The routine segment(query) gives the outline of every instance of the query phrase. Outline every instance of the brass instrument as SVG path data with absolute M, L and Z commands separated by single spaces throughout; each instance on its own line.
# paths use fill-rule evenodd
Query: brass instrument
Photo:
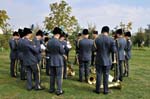
M 90 69 L 90 73 L 91 73 L 88 78 L 88 83 L 91 84 L 96 84 L 96 71 L 95 67 L 92 66 Z
M 121 89 L 122 87 L 121 83 L 118 79 L 115 83 L 114 81 L 113 83 L 114 77 L 110 75 L 109 76 L 108 82 L 109 80 L 108 88 L 114 88 Z M 96 74 L 95 67 L 93 67 L 90 69 L 91 73 L 88 78 L 88 83 L 91 84 L 95 85 L 96 83 Z M 101 85 L 100 88 L 103 88 L 103 85 Z
M 108 83 L 108 88 L 114 88 L 121 89 L 122 87 L 121 82 L 119 81 L 115 82 L 113 82 L 109 84 Z M 104 88 L 102 84 L 100 87 L 100 88 Z
M 88 83 L 91 84 L 96 84 L 96 74 L 90 74 L 88 78 Z
M 67 69 L 67 75 L 70 76 L 75 76 L 75 72 L 72 66 L 72 64 L 68 64 Z

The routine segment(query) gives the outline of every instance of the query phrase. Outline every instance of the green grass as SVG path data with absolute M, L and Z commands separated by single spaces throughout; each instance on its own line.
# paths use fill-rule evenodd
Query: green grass
M 39 91 L 30 91 L 30 92 L 26 90 L 26 81 L 22 81 L 18 78 L 11 78 L 9 75 L 9 62 L 10 64 L 9 57 L 9 52 L 0 52 L 0 99 L 149 99 L 150 97 L 150 49 L 147 48 L 143 50 L 139 49 L 141 50 L 134 49 L 132 52 L 133 56 L 131 61 L 130 62 L 130 75 L 128 78 L 124 78 L 124 82 L 122 83 L 123 87 L 121 90 L 113 89 L 111 89 L 112 93 L 108 95 L 104 95 L 102 94 L 98 95 L 92 92 L 92 90 L 96 89 L 94 85 L 90 85 L 86 83 L 81 83 L 77 81 L 78 77 L 78 67 L 76 64 L 74 67 L 76 72 L 76 76 L 74 77 L 70 77 L 66 80 L 63 81 L 63 90 L 65 90 L 65 94 L 61 96 L 57 96 L 53 94 L 48 93 L 49 85 L 49 77 L 45 75 L 45 71 L 43 68 L 41 76 L 42 83 L 46 88 L 45 90 Z M 71 51 L 70 59 L 73 63 L 74 57 L 74 51 Z

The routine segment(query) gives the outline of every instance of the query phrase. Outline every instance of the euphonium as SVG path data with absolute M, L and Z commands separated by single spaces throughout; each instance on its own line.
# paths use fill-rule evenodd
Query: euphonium
M 91 84 L 96 84 L 96 71 L 95 67 L 91 67 L 90 69 L 90 73 L 91 73 L 88 78 L 88 83 Z
M 88 78 L 88 83 L 91 84 L 96 84 L 96 74 L 90 74 Z
M 75 72 L 71 65 L 72 64 L 68 64 L 67 69 L 67 75 L 70 76 L 75 76 Z

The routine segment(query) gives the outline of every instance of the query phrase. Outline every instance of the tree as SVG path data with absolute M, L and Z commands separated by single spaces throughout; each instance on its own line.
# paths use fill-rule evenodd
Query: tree
M 50 8 L 51 12 L 50 12 L 49 16 L 45 17 L 45 21 L 44 22 L 46 29 L 50 30 L 54 30 L 52 29 L 57 26 L 63 29 L 64 29 L 64 31 L 69 33 L 70 34 L 74 33 L 72 32 L 75 31 L 78 25 L 77 18 L 76 20 L 75 16 L 71 16 L 72 9 L 71 6 L 70 6 L 63 0 L 59 3 L 56 3 L 58 2 L 50 4 Z
M 6 11 L 4 10 L 0 10 L 0 27 L 2 30 L 4 34 L 8 34 L 11 33 L 12 28 L 11 30 L 10 25 L 11 24 L 7 23 L 7 20 L 9 20 L 9 16 L 8 16 Z
M 94 24 L 90 24 L 92 23 L 88 24 L 89 36 L 89 38 L 92 38 L 92 35 L 93 31 L 97 30 L 96 29 L 96 25 Z
M 145 30 L 146 41 L 145 42 L 145 46 L 150 47 L 150 24 L 146 25 L 149 27 L 146 29 Z
M 143 47 L 143 46 L 145 42 L 144 43 L 145 39 L 145 34 L 142 28 L 141 27 L 138 29 L 138 33 L 134 36 L 134 42 L 133 40 L 134 45 L 137 44 L 138 44 L 138 47 Z
M 6 23 L 7 25 L 7 21 L 9 18 L 6 11 L 4 10 L 0 10 L 0 27 L 3 27 Z

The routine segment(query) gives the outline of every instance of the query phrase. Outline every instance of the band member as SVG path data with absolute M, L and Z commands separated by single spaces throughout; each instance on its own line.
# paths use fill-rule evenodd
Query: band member
M 10 51 L 11 49 L 10 54 L 10 73 L 11 77 L 16 77 L 17 75 L 17 70 L 18 56 L 18 47 L 19 33 L 18 32 L 14 32 L 13 35 L 13 36 L 9 41 Z
M 112 64 L 111 62 L 111 58 L 110 57 L 111 53 L 116 51 L 116 49 L 114 41 L 111 37 L 107 36 L 109 35 L 109 28 L 108 26 L 104 26 L 102 29 L 101 34 L 102 32 L 101 36 L 97 37 L 94 42 L 94 48 L 97 54 L 96 55 L 95 66 L 96 64 L 96 90 L 93 91 L 98 94 L 101 92 L 100 88 L 102 76 L 103 74 L 103 80 L 104 92 L 102 93 L 107 94 L 111 91 L 108 90 L 108 83 L 109 71 Z
M 69 49 L 67 45 L 67 41 L 65 39 L 65 35 L 66 37 L 65 33 L 62 33 L 60 36 L 60 43 L 62 44 L 65 51 L 65 55 L 68 59 L 68 55 Z M 63 72 L 63 79 L 67 79 L 67 61 L 64 56 L 63 61 L 64 61 Z
M 45 49 L 46 57 L 46 75 L 49 76 L 50 75 L 49 64 L 48 65 L 49 61 L 49 57 L 47 48 Z M 45 44 L 44 44 L 46 48 L 49 40 L 49 37 L 48 36 L 44 38 L 44 40 Z
M 62 89 L 62 68 L 64 65 L 63 56 L 65 53 L 65 51 L 62 44 L 60 43 L 59 38 L 62 32 L 62 30 L 60 28 L 56 27 L 55 27 L 53 31 L 54 37 L 49 40 L 47 46 L 48 52 L 50 59 L 49 57 L 50 73 L 50 88 L 49 92 L 51 93 L 55 92 L 55 79 L 56 81 L 57 87 L 56 94 L 59 95 L 63 94 L 65 92 Z
M 91 64 L 92 66 L 96 65 L 94 63 L 95 60 L 96 52 L 92 51 L 92 55 Z M 93 31 L 93 34 L 92 34 L 94 41 L 98 36 L 98 31 Z
M 131 54 L 132 42 L 130 38 L 131 38 L 131 32 L 129 31 L 125 33 L 125 37 L 127 42 L 125 50 L 125 65 L 124 72 L 124 76 L 127 76 L 128 78 L 129 74 L 129 61 L 131 58 Z
M 118 63 L 119 66 L 119 70 L 118 68 L 119 71 L 117 76 L 117 80 L 123 81 L 123 61 L 125 61 L 125 53 L 126 41 L 123 36 L 123 30 L 122 29 L 118 29 L 116 32 L 117 38 L 117 45 L 116 43 L 118 55 L 118 59 L 119 65 Z
M 18 29 L 18 32 L 20 36 L 20 39 L 18 41 L 18 53 L 20 64 L 20 78 L 21 80 L 25 80 L 26 78 L 26 73 L 25 66 L 23 64 L 23 54 L 22 50 L 23 52 L 22 47 L 22 39 L 24 39 L 24 34 L 22 29 Z
M 32 33 L 31 29 L 27 28 L 24 28 L 24 32 L 25 36 L 22 42 L 23 56 L 23 64 L 26 68 L 27 74 L 27 90 L 29 90 L 29 91 L 33 89 L 33 88 L 32 81 L 32 74 L 33 74 L 35 78 L 34 77 L 35 81 L 35 87 L 34 89 L 37 90 L 41 90 L 43 89 L 40 84 L 40 77 L 39 68 L 37 64 L 38 64 L 37 56 L 35 56 L 39 53 L 40 49 L 41 48 L 37 47 L 34 45 L 33 44 L 30 39 L 31 39 L 32 35 Z
M 74 64 L 79 64 L 78 57 L 79 52 L 78 47 L 78 41 L 82 38 L 82 34 L 80 33 L 78 33 L 77 38 L 77 40 L 76 38 L 74 42 L 75 46 L 75 52 L 76 52 Z
M 67 63 L 69 59 L 69 53 L 72 47 L 70 41 L 69 42 L 69 37 L 68 33 L 65 33 L 65 40 L 67 44 L 67 48 L 68 48 L 65 53 L 66 53 L 67 57 Z
M 88 82 L 89 70 L 91 59 L 92 50 L 93 46 L 93 41 L 89 39 L 88 40 L 89 34 L 88 29 L 84 29 L 82 33 L 83 37 L 82 39 L 78 41 L 78 45 L 79 55 L 79 81 L 82 82 L 83 80 L 83 74 L 85 77 L 85 81 Z M 85 75 L 84 73 L 85 71 Z
M 39 49 L 40 49 L 38 54 L 37 55 L 38 65 L 40 63 L 41 59 L 41 50 L 42 52 L 41 45 L 41 41 L 43 37 L 43 33 L 40 29 L 36 34 L 35 38 L 33 40 L 34 45 L 37 47 L 39 47 Z

